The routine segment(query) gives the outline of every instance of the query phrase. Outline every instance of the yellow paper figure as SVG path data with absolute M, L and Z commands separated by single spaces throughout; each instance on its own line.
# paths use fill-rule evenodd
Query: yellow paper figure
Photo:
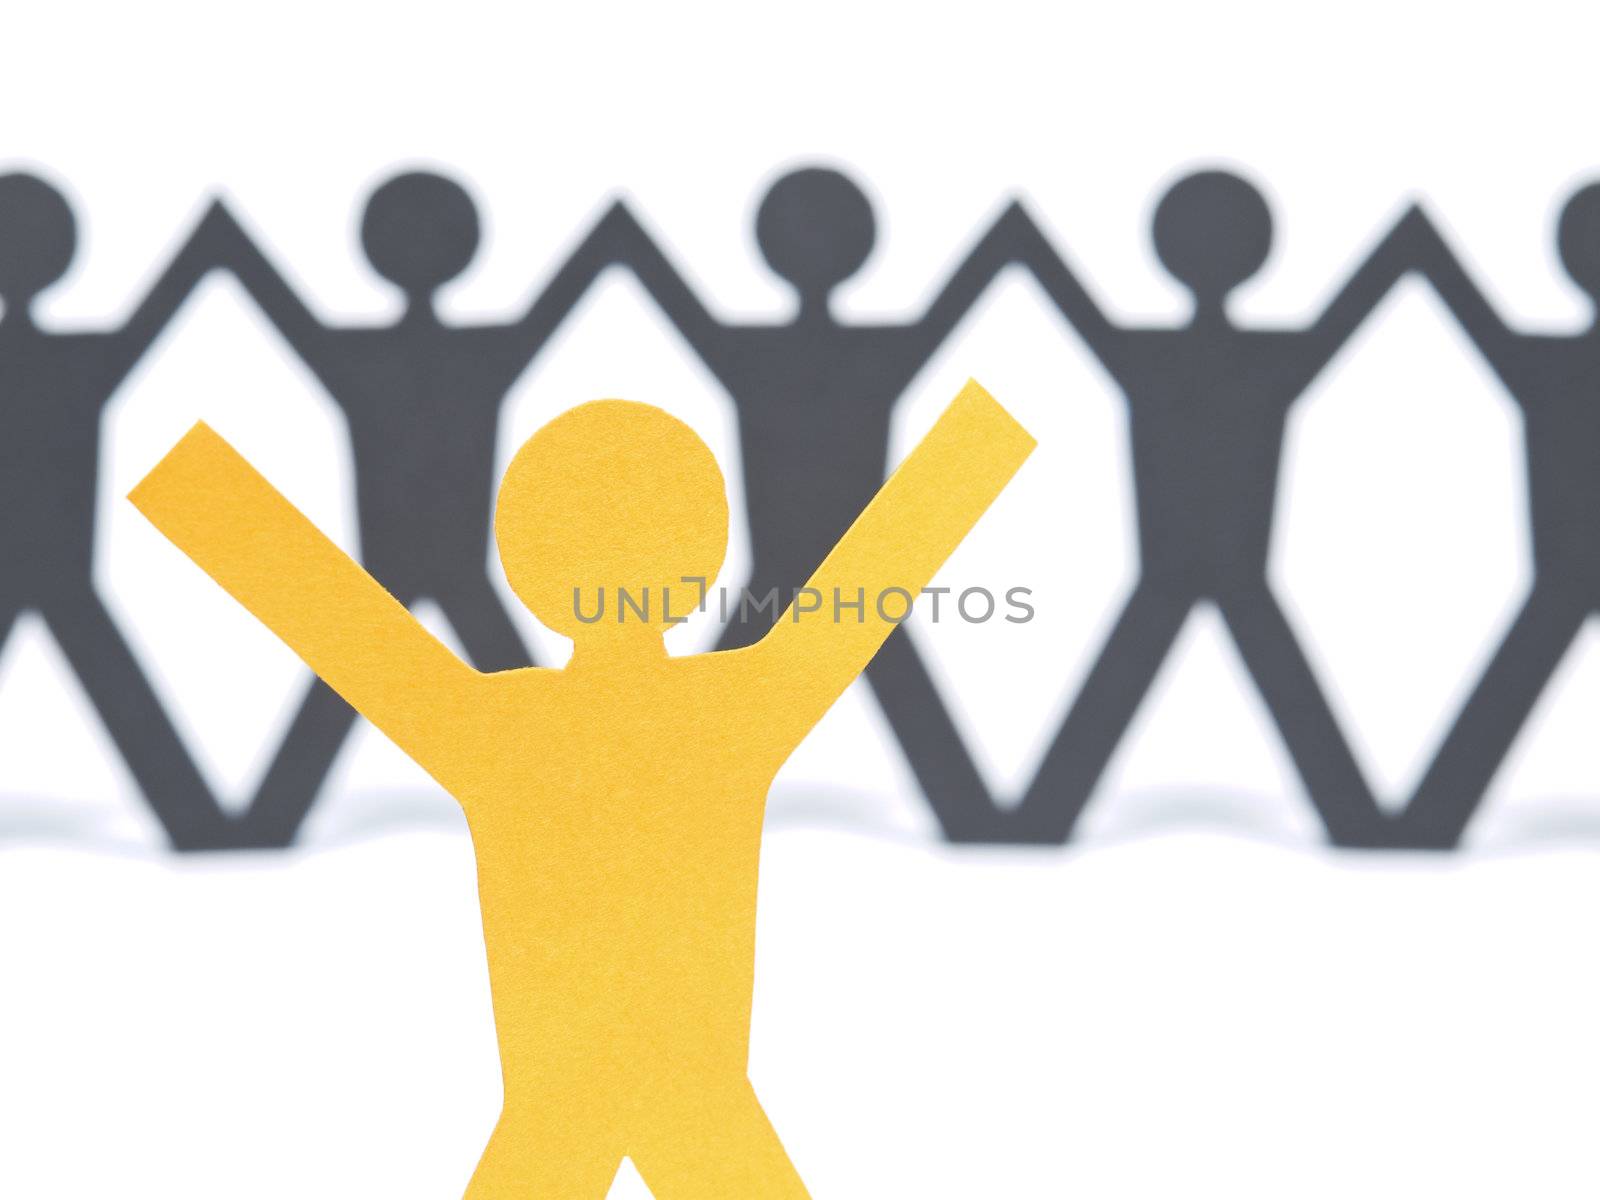
M 626 1155 L 659 1199 L 801 1197 L 807 1194 L 747 1080 L 758 862 L 766 793 L 781 764 L 866 664 L 910 603 L 1030 454 L 1035 442 L 979 385 L 970 382 L 819 567 L 801 598 L 756 646 L 728 652 L 669 658 L 661 641 L 670 616 L 679 619 L 701 598 L 690 578 L 715 579 L 725 551 L 729 518 L 723 479 L 709 448 L 685 425 L 654 406 L 603 400 L 569 410 L 539 430 L 514 457 L 497 499 L 496 540 L 510 585 L 541 621 L 576 643 L 567 667 L 481 674 L 462 662 L 208 427 L 197 424 L 131 494 L 152 522 L 463 805 L 474 845 L 504 1089 L 503 1112 L 467 1191 L 470 1198 L 602 1198 Z

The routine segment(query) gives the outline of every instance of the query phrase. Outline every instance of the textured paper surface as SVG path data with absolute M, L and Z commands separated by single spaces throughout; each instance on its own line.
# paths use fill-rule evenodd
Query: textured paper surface
M 721 475 L 708 449 L 686 425 L 650 406 L 603 400 L 568 411 L 538 431 L 512 461 L 497 504 L 496 535 L 510 584 L 543 622 L 575 639 L 568 667 L 481 673 L 464 664 L 207 426 L 197 425 L 131 494 L 143 514 L 462 803 L 472 832 L 504 1083 L 504 1112 L 468 1190 L 469 1197 L 603 1196 L 622 1157 L 630 1156 L 657 1197 L 803 1197 L 807 1193 L 747 1081 L 758 857 L 766 792 L 779 766 L 894 629 L 872 600 L 892 587 L 918 593 L 1033 450 L 1033 439 L 978 385 L 970 382 L 816 571 L 808 585 L 830 601 L 785 615 L 761 641 L 746 649 L 678 658 L 665 655 L 660 588 L 676 588 L 675 615 L 691 608 L 696 589 L 683 576 L 714 578 L 726 545 L 728 513 Z M 573 588 L 586 598 L 624 588 L 650 597 L 649 621 L 612 611 L 590 625 L 574 615 Z M 868 602 L 835 620 L 833 589 Z

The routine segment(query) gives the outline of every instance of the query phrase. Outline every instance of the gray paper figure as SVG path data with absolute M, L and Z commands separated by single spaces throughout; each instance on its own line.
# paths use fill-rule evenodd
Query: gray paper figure
M 0 174 L 0 430 L 0 642 L 23 610 L 40 612 L 172 845 L 184 850 L 228 843 L 233 825 L 222 811 L 93 584 L 92 570 L 103 407 L 206 271 L 220 228 L 216 210 L 207 214 L 122 327 L 107 331 L 55 333 L 36 325 L 32 310 L 35 298 L 65 275 L 75 253 L 77 223 L 66 200 L 53 186 L 31 173 Z
M 461 186 L 439 175 L 413 171 L 393 177 L 372 192 L 362 221 L 361 243 L 374 270 L 404 293 L 405 309 L 394 324 L 332 327 L 315 317 L 237 222 L 228 217 L 222 264 L 230 269 L 340 407 L 348 423 L 354 457 L 361 558 L 367 569 L 406 606 L 430 598 L 444 611 L 478 669 L 490 671 L 530 665 L 528 653 L 488 575 L 490 524 L 496 473 L 496 441 L 504 397 L 604 265 L 590 245 L 579 246 L 521 318 L 510 323 L 464 326 L 443 323 L 435 307 L 435 293 L 469 266 L 479 246 L 479 220 L 474 202 Z M 251 846 L 285 845 L 292 841 L 350 729 L 356 714 L 327 685 L 313 681 L 242 822 L 242 839 Z
M 880 487 L 886 474 L 890 423 L 895 403 L 1002 269 L 1017 260 L 1027 241 L 1027 223 L 1019 208 L 1007 208 L 969 251 L 920 317 L 907 323 L 843 323 L 831 312 L 831 294 L 865 264 L 876 238 L 876 221 L 866 195 L 848 177 L 833 169 L 810 167 L 787 172 L 771 186 L 759 207 L 755 230 L 758 247 L 773 271 L 795 289 L 799 309 L 791 320 L 774 323 L 729 323 L 713 317 L 654 241 L 625 209 L 612 210 L 605 239 L 608 253 L 631 269 L 700 359 L 732 397 L 738 413 L 753 561 L 748 591 L 758 604 L 731 601 L 720 648 L 742 647 L 757 640 Z M 866 672 L 908 749 L 914 755 L 927 727 L 918 711 L 931 698 L 920 692 L 893 706 L 885 696 L 880 661 L 905 650 L 906 632 L 899 629 Z M 927 790 L 947 831 L 963 830 L 965 798 L 953 808 L 942 807 L 945 788 Z M 777 603 L 758 607 L 773 592 Z
M 1271 244 L 1272 220 L 1263 196 L 1245 180 L 1219 170 L 1181 178 L 1166 194 L 1154 214 L 1154 245 L 1161 263 L 1194 295 L 1194 315 L 1181 327 L 1124 328 L 1111 323 L 1036 228 L 1026 259 L 1044 287 L 1121 388 L 1128 405 L 1141 560 L 1139 580 L 1019 805 L 1008 810 L 995 806 L 913 643 L 901 637 L 881 654 L 875 684 L 920 781 L 955 840 L 1051 843 L 1067 838 L 1189 613 L 1202 600 L 1216 603 L 1269 710 L 1332 842 L 1349 846 L 1381 846 L 1391 832 L 1268 582 L 1267 566 L 1284 430 L 1289 409 L 1399 278 L 1422 260 L 1420 214 L 1410 211 L 1378 245 L 1315 321 L 1304 329 L 1242 329 L 1226 313 L 1226 297 L 1264 265 Z
M 1425 849 L 1456 846 L 1529 714 L 1586 619 L 1600 609 L 1600 322 L 1574 335 L 1536 335 L 1517 332 L 1506 325 L 1432 226 L 1427 229 L 1430 279 L 1522 411 L 1535 575 L 1532 587 L 1520 611 L 1431 762 L 1401 819 L 1396 842 Z M 1589 184 L 1570 197 L 1558 222 L 1557 245 L 1563 267 L 1592 301 L 1600 305 L 1600 184 Z

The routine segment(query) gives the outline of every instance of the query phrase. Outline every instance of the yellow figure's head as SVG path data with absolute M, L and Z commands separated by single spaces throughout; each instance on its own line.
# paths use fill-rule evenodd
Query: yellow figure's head
M 714 580 L 726 552 L 729 516 L 723 476 L 708 446 L 690 427 L 655 406 L 618 400 L 600 400 L 571 409 L 544 425 L 517 452 L 502 481 L 495 517 L 496 542 L 510 586 L 541 622 L 578 643 L 647 631 L 657 638 L 667 626 L 663 589 L 671 588 L 671 617 L 682 619 L 700 599 L 699 586 L 684 579 Z M 620 592 L 648 597 L 648 618 L 629 607 L 619 621 Z M 600 594 L 604 596 L 603 616 L 593 621 Z

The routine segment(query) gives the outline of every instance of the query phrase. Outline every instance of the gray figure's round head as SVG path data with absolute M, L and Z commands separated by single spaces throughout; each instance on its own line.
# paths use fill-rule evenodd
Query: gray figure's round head
M 22 172 L 0 174 L 0 302 L 9 310 L 25 310 L 33 298 L 65 274 L 76 250 L 76 220 L 63 193 L 38 176 Z
M 839 171 L 811 166 L 786 173 L 771 186 L 760 205 L 756 221 L 757 245 L 773 271 L 797 288 L 803 299 L 819 300 L 859 270 L 867 260 L 876 240 L 876 220 L 869 200 L 860 187 Z
M 413 298 L 426 297 L 467 269 L 479 246 L 480 224 L 476 206 L 467 191 L 455 181 L 434 173 L 415 171 L 394 176 L 378 187 L 369 198 L 362 220 L 361 235 L 364 251 L 377 272 Z
M 1163 266 L 1192 292 L 1200 305 L 1218 307 L 1230 292 L 1252 276 L 1265 264 L 1272 244 L 1272 217 L 1261 191 L 1240 176 L 1219 169 L 1192 173 L 1176 182 L 1160 200 L 1154 217 L 1153 234 L 1156 253 Z

